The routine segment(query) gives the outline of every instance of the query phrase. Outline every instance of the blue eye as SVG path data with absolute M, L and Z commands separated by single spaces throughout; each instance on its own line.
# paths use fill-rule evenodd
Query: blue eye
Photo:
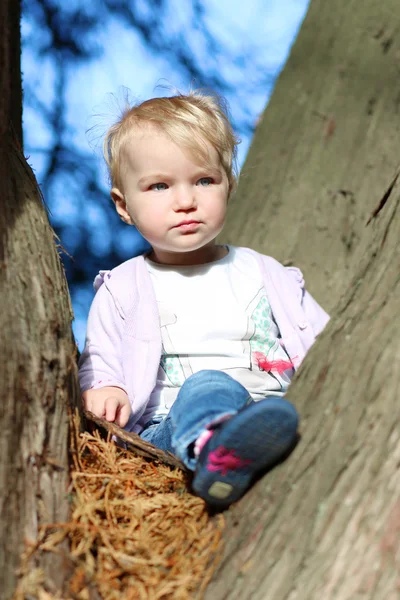
M 212 184 L 213 183 L 213 179 L 210 177 L 204 177 L 198 180 L 200 181 L 196 182 L 201 186 L 206 187 Z
M 150 185 L 149 189 L 155 191 L 163 191 L 167 189 L 168 185 L 162 182 L 161 182 L 154 184 Z

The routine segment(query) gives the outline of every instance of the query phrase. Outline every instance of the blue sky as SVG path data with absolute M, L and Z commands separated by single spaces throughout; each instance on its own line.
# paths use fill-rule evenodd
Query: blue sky
M 94 40 L 102 51 L 98 59 L 77 65 L 68 80 L 67 95 L 68 137 L 74 146 L 96 154 L 102 165 L 99 145 L 93 144 L 93 135 L 86 134 L 89 128 L 96 124 L 100 135 L 118 115 L 117 101 L 111 95 L 121 98 L 121 87 L 130 88 L 133 99 L 140 101 L 156 95 L 166 95 L 165 89 L 157 88 L 158 84 L 166 84 L 183 92 L 196 83 L 186 80 L 171 62 L 157 56 L 144 46 L 138 34 L 131 29 L 124 28 L 117 19 L 109 21 Z M 251 51 L 251 60 L 274 80 L 284 63 L 307 8 L 308 0 L 203 0 L 208 28 L 215 38 L 235 55 L 239 56 L 246 49 Z M 222 61 L 219 65 L 220 72 L 235 84 L 235 92 L 227 97 L 233 118 L 239 121 L 244 110 L 254 124 L 272 92 L 272 83 L 260 85 L 249 71 L 244 72 L 232 63 L 227 64 Z M 32 44 L 23 45 L 22 66 L 24 78 L 35 90 L 43 104 L 53 102 L 55 93 L 55 65 L 50 59 L 42 57 L 39 63 Z M 39 183 L 46 163 L 46 148 L 51 134 L 36 111 L 30 105 L 27 97 L 24 107 L 24 128 L 25 146 L 30 156 L 29 160 Z M 46 198 L 55 221 L 63 219 L 72 222 L 80 218 L 82 207 L 79 201 L 79 186 L 71 177 L 69 194 L 64 193 L 64 183 L 60 183 L 56 198 Z M 89 285 L 73 293 L 75 317 L 74 331 L 81 348 L 83 344 L 87 312 L 93 293 Z M 89 203 L 87 217 L 97 232 L 93 242 L 98 248 L 99 261 L 98 269 L 102 268 L 101 257 L 106 251 L 107 215 Z M 191 18 L 190 9 L 191 3 L 180 0 L 171 0 L 172 9 L 168 27 L 183 31 Z M 201 57 L 205 69 L 214 59 L 202 45 L 202 38 L 192 35 L 190 42 Z M 251 139 L 251 135 L 242 135 L 242 143 L 239 148 L 239 165 L 243 164 Z M 22 29 L 23 39 L 34 39 L 33 23 L 23 18 Z M 108 194 L 106 172 L 103 166 L 99 174 L 101 188 Z M 147 0 L 136 0 L 145 10 Z

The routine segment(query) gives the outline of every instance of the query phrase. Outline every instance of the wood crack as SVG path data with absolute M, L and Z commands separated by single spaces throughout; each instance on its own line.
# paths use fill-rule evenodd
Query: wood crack
M 398 178 L 400 174 L 400 171 L 398 171 L 388 188 L 382 197 L 380 201 L 377 206 L 371 214 L 366 224 L 367 227 L 370 223 L 379 213 L 382 210 L 390 196 L 394 188 Z

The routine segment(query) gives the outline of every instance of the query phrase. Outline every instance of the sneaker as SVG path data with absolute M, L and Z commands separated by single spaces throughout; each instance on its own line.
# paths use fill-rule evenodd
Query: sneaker
M 249 405 L 216 428 L 200 452 L 192 484 L 194 493 L 204 499 L 211 506 L 225 508 L 242 497 L 249 487 L 257 474 L 273 466 L 294 447 L 297 440 L 298 414 L 293 405 L 280 397 L 272 397 Z

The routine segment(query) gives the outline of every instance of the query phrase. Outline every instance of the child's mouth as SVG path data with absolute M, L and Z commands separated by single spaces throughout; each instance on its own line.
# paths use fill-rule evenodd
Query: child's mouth
M 179 224 L 175 227 L 183 231 L 189 232 L 194 231 L 200 226 L 200 222 L 191 220 L 193 221 L 184 221 Z

